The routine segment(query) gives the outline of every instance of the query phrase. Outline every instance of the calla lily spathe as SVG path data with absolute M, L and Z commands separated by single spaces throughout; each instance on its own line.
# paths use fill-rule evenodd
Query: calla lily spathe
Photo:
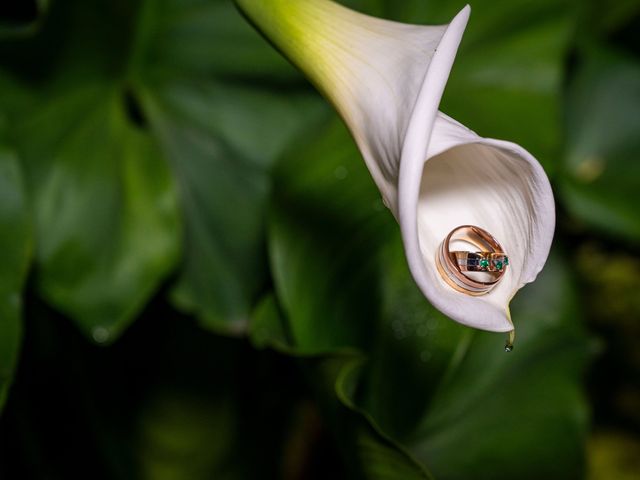
M 546 261 L 554 232 L 555 216 L 553 196 L 548 179 L 538 161 L 520 146 L 509 142 L 483 138 L 437 110 L 471 9 L 467 6 L 446 26 L 415 26 L 366 16 L 328 0 L 235 0 L 242 11 L 316 86 L 333 104 L 348 126 L 387 205 L 399 222 L 409 267 L 418 286 L 433 305 L 451 318 L 463 324 L 490 331 L 513 331 L 508 302 L 522 286 L 534 280 Z M 476 225 L 492 233 L 500 242 L 509 256 L 510 265 L 500 283 L 488 295 L 473 297 L 454 291 L 441 278 L 435 266 L 436 249 L 452 228 L 467 224 Z

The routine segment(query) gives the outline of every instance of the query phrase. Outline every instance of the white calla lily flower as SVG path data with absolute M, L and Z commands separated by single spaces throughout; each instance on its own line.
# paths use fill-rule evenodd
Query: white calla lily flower
M 534 280 L 546 261 L 554 232 L 555 216 L 553 196 L 548 179 L 538 161 L 519 145 L 481 137 L 438 111 L 438 107 L 470 12 L 468 5 L 446 26 L 421 26 L 398 23 L 367 16 L 328 0 L 235 0 L 241 10 L 316 86 L 333 104 L 348 126 L 387 205 L 399 222 L 409 267 L 418 286 L 431 303 L 446 315 L 462 324 L 490 331 L 513 331 L 509 310 L 509 301 L 522 286 Z M 487 295 L 471 296 L 454 290 L 443 281 L 435 265 L 436 250 L 449 232 L 459 225 L 476 225 L 490 232 L 501 244 L 509 257 L 509 266 L 500 282 Z

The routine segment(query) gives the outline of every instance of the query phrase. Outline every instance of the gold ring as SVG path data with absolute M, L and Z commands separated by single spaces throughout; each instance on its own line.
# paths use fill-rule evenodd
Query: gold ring
M 436 265 L 439 272 L 445 282 L 456 291 L 470 295 L 477 296 L 486 294 L 500 281 L 509 263 L 509 259 L 496 239 L 485 230 L 479 227 L 470 225 L 464 225 L 456 228 L 450 232 L 441 244 L 436 254 Z M 479 251 L 450 250 L 451 242 L 460 242 L 468 244 Z M 482 278 L 475 274 L 479 273 Z

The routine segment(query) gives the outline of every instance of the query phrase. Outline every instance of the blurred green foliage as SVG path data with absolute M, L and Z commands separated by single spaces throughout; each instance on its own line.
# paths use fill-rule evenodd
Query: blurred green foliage
M 640 1 L 477 0 L 441 108 L 482 135 L 517 141 L 540 158 L 558 193 L 559 222 L 555 250 L 539 280 L 519 293 L 511 307 L 518 334 L 515 352 L 505 355 L 500 337 L 459 326 L 435 311 L 415 288 L 406 266 L 397 225 L 383 204 L 347 131 L 321 98 L 241 17 L 230 0 L 31 0 L 0 7 L 0 281 L 0 407 L 9 396 L 0 425 L 0 478 L 260 479 L 577 478 L 632 478 L 640 428 L 640 387 L 638 277 L 640 110 Z M 437 0 L 350 0 L 343 3 L 368 13 L 404 22 L 446 23 L 466 2 Z M 591 411 L 596 427 L 586 449 Z M 594 341 L 585 324 L 601 339 Z
M 0 232 L 0 249 L 3 253 L 3 260 L 0 266 L 0 409 L 4 405 L 8 389 L 16 363 L 22 329 L 20 317 L 22 310 L 22 299 L 21 294 L 26 275 L 31 252 L 31 231 L 27 208 L 27 202 L 20 165 L 13 151 L 6 149 L 0 142 Z

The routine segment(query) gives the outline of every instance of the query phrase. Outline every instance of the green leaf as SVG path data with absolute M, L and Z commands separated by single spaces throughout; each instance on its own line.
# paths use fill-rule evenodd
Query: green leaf
M 640 106 L 640 64 L 636 61 L 607 50 L 596 50 L 585 58 L 570 87 L 567 108 L 567 153 L 565 157 L 561 187 L 562 198 L 572 214 L 594 226 L 610 233 L 640 242 L 640 214 L 636 205 L 640 184 L 640 164 L 636 161 L 637 153 L 640 148 L 640 118 L 637 113 Z
M 260 301 L 252 314 L 249 333 L 251 341 L 254 347 L 258 349 L 271 348 L 277 351 L 288 353 L 296 353 L 291 347 L 288 331 L 286 333 L 286 323 L 283 318 L 278 304 L 274 294 L 269 294 Z
M 100 85 L 74 89 L 42 103 L 18 129 L 17 134 L 34 200 L 37 239 L 38 287 L 46 299 L 76 320 L 83 331 L 99 343 L 113 340 L 141 309 L 160 281 L 176 263 L 179 225 L 173 184 L 157 146 L 149 135 L 137 128 L 127 116 L 124 101 L 117 90 Z
M 31 252 L 31 228 L 21 168 L 16 155 L 3 144 L 0 144 L 0 233 L 0 250 L 2 254 L 2 262 L 0 262 L 0 411 L 4 405 L 16 365 L 22 334 L 21 314 L 22 310 L 22 290 L 26 275 Z
M 420 294 L 415 287 L 408 297 L 410 278 L 406 272 L 405 288 L 390 297 L 387 320 L 380 326 L 382 348 L 370 352 L 374 359 L 357 398 L 387 432 L 427 465 L 437 478 L 457 479 L 474 478 L 495 478 L 505 472 L 516 472 L 522 478 L 582 478 L 584 471 L 584 446 L 587 418 L 586 400 L 580 385 L 589 352 L 569 274 L 559 255 L 548 262 L 539 280 L 520 293 L 512 305 L 512 313 L 518 334 L 515 351 L 507 355 L 502 348 L 501 338 L 491 333 L 474 331 L 455 325 L 431 312 L 426 302 L 422 309 L 400 310 L 397 305 L 414 303 Z
M 367 349 L 378 321 L 377 280 L 380 274 L 374 254 L 396 226 L 386 210 L 349 134 L 341 122 L 334 121 L 319 132 L 313 142 L 294 147 L 277 168 L 269 219 L 269 246 L 277 297 L 267 296 L 255 311 L 251 327 L 253 344 L 261 348 L 267 346 L 300 358 L 305 373 L 322 408 L 323 417 L 331 425 L 333 433 L 351 469 L 349 478 L 384 479 L 430 479 L 428 472 L 408 452 L 379 429 L 375 421 L 348 399 L 363 358 L 354 349 Z
M 349 478 L 359 478 L 376 480 L 407 479 L 427 479 L 431 478 L 427 470 L 404 449 L 378 428 L 374 420 L 354 404 L 350 399 L 353 389 L 357 386 L 358 374 L 362 367 L 363 357 L 354 351 L 335 352 L 323 355 L 311 355 L 302 348 L 294 346 L 286 329 L 289 325 L 283 316 L 276 299 L 273 295 L 268 295 L 259 304 L 252 317 L 250 337 L 254 346 L 259 349 L 268 348 L 296 357 L 320 407 L 323 420 L 328 423 L 344 457 L 348 459 L 346 466 L 349 472 Z
M 261 82 L 272 81 L 301 82 L 301 76 L 281 55 L 266 42 L 238 12 L 230 0 L 165 0 L 161 2 L 144 0 L 139 18 L 136 39 L 134 46 L 132 68 L 137 69 L 141 67 L 148 73 L 173 76 L 188 72 L 191 77 L 220 77 L 232 79 L 253 79 Z
M 409 480 L 420 479 L 424 480 L 432 478 L 427 469 L 422 465 L 404 448 L 385 434 L 376 424 L 374 420 L 352 402 L 349 397 L 356 384 L 363 360 L 361 356 L 348 355 L 331 355 L 305 359 L 302 362 L 306 376 L 312 383 L 312 388 L 320 404 L 321 410 L 332 431 L 337 443 L 348 460 L 347 466 L 350 470 L 348 478 L 374 480 L 389 480 L 398 479 Z
M 400 238 L 396 235 L 375 255 L 381 266 L 380 271 L 385 273 L 378 279 L 380 293 L 378 300 L 380 313 L 378 322 L 373 326 L 375 338 L 369 351 L 370 359 L 359 389 L 357 399 L 365 410 L 370 411 L 385 431 L 397 438 L 405 438 L 415 429 L 417 419 L 422 416 L 439 383 L 448 375 L 449 365 L 458 349 L 466 348 L 470 340 L 471 330 L 452 321 L 431 306 L 418 289 L 408 271 Z M 495 349 L 499 349 L 501 340 L 492 334 Z M 408 392 L 409 394 L 395 395 L 391 392 Z
M 325 110 L 297 73 L 244 21 L 231 2 L 192 0 L 113 2 L 104 0 L 89 4 L 80 1 L 53 5 L 41 33 L 28 41 L 0 44 L 0 58 L 13 77 L 28 85 L 35 79 L 45 84 L 37 98 L 12 107 L 10 123 L 15 124 L 28 167 L 30 183 L 36 197 L 39 272 L 38 283 L 46 298 L 74 319 L 97 341 L 114 340 L 176 264 L 179 238 L 185 240 L 181 266 L 172 296 L 179 308 L 197 315 L 207 327 L 227 333 L 244 333 L 254 304 L 267 282 L 264 220 L 271 164 L 294 134 L 307 122 Z M 264 87 L 264 79 L 272 82 L 274 92 Z M 57 54 L 51 58 L 43 58 L 52 48 Z M 286 87 L 290 95 L 284 97 L 279 90 Z
M 252 318 L 251 329 L 251 340 L 256 348 L 270 348 L 297 358 L 318 402 L 324 421 L 328 423 L 343 455 L 349 459 L 346 466 L 349 471 L 349 478 L 360 478 L 380 480 L 403 479 L 427 479 L 431 477 L 425 467 L 415 460 L 408 451 L 388 437 L 377 425 L 374 419 L 352 402 L 350 397 L 357 386 L 363 363 L 363 356 L 353 351 L 345 351 L 321 355 L 308 354 L 304 349 L 294 346 L 286 329 L 288 325 L 274 296 L 268 294 L 256 309 Z
M 367 300 L 376 296 L 377 264 L 370 254 L 382 243 L 395 226 L 389 212 L 384 208 L 378 192 L 351 138 L 341 122 L 333 122 L 309 144 L 293 149 L 278 168 L 269 222 L 269 251 L 278 298 L 287 316 L 291 319 L 290 332 L 293 346 L 303 352 L 316 353 L 343 348 L 364 347 L 368 342 L 371 334 L 370 325 L 375 324 L 378 313 L 376 302 Z M 354 297 L 363 301 L 354 302 Z
M 35 35 L 0 41 L 0 64 L 5 69 L 10 70 L 25 83 L 34 84 L 38 91 L 56 94 L 50 90 L 70 88 L 98 82 L 120 81 L 123 73 L 128 67 L 132 39 L 136 26 L 135 21 L 141 0 L 93 0 L 89 2 L 82 0 L 52 1 Z
M 424 479 L 431 478 L 427 470 L 402 447 L 386 435 L 376 424 L 374 420 L 352 402 L 350 398 L 359 380 L 358 374 L 362 368 L 363 357 L 355 352 L 344 352 L 321 355 L 311 355 L 292 345 L 287 331 L 287 323 L 283 316 L 274 296 L 270 295 L 265 297 L 256 309 L 252 318 L 251 329 L 251 340 L 256 348 L 270 348 L 297 358 L 318 402 L 324 421 L 328 423 L 343 455 L 349 459 L 346 466 L 349 470 L 349 478 L 362 478 L 380 480 L 401 478 L 406 479 Z
M 249 88 L 231 87 L 211 81 L 186 81 L 174 79 L 145 90 L 144 106 L 149 115 L 154 131 L 171 163 L 178 185 L 185 226 L 185 252 L 182 269 L 173 297 L 179 308 L 196 314 L 208 328 L 229 333 L 241 333 L 246 330 L 251 310 L 266 280 L 266 261 L 264 255 L 264 219 L 270 186 L 269 165 L 300 127 L 302 115 L 313 117 L 317 100 L 303 95 L 286 98 Z
M 185 231 L 185 250 L 182 266 L 172 298 L 182 310 L 196 314 L 205 326 L 217 331 L 237 334 L 245 332 L 253 307 L 267 279 L 264 245 L 265 230 L 264 217 L 270 185 L 269 172 L 272 163 L 306 122 L 314 120 L 324 109 L 317 96 L 309 96 L 307 87 L 291 91 L 291 81 L 300 77 L 242 18 L 231 2 L 214 2 L 195 0 L 187 2 L 173 0 L 164 3 L 146 2 L 139 21 L 139 32 L 135 46 L 133 72 L 136 90 L 142 101 L 143 108 L 177 179 Z M 264 87 L 265 80 L 273 81 L 274 91 Z M 279 91 L 286 84 L 290 93 L 286 97 Z M 259 85 L 250 82 L 257 77 L 261 80 Z

